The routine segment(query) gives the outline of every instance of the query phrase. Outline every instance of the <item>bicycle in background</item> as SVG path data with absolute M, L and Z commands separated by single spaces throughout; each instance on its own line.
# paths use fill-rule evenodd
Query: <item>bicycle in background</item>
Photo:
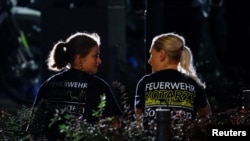
M 42 52 L 40 46 L 40 34 L 41 30 L 40 25 L 40 13 L 38 10 L 30 9 L 26 7 L 21 7 L 14 5 L 12 1 L 8 0 L 4 0 L 0 2 L 0 90 L 5 94 L 16 101 L 24 104 L 31 105 L 36 95 L 38 87 L 40 86 L 42 79 L 41 75 L 42 69 L 41 65 L 42 57 Z

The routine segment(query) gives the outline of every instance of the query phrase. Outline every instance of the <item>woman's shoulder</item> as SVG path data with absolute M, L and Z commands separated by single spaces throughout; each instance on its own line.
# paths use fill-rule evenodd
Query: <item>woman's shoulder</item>
M 140 78 L 139 82 L 146 81 L 148 78 L 149 80 L 152 74 L 146 74 Z
M 106 82 L 103 78 L 99 77 L 101 76 L 93 75 L 93 80 L 94 82 L 99 84 L 108 85 L 107 80 Z

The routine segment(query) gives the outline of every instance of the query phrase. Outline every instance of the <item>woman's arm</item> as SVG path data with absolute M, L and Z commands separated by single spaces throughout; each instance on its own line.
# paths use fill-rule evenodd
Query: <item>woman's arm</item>
M 211 106 L 210 105 L 207 99 L 206 104 L 206 106 L 201 108 L 199 108 L 197 112 L 198 112 L 198 116 L 197 117 L 205 118 L 209 118 L 212 114 Z

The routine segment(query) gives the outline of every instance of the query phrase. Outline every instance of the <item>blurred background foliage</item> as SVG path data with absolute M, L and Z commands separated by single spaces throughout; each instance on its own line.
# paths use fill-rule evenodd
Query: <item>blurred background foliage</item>
M 153 36 L 165 32 L 176 32 L 183 35 L 186 39 L 186 43 L 192 50 L 194 54 L 194 59 L 198 74 L 206 82 L 209 100 L 214 111 L 217 112 L 228 110 L 244 106 L 248 108 L 250 101 L 249 94 L 246 90 L 250 89 L 249 74 L 250 65 L 249 58 L 250 15 L 249 9 L 245 1 L 205 0 L 107 0 L 8 0 L 2 0 L 0 4 L 1 11 L 0 26 L 1 69 L 0 108 L 9 111 L 16 111 L 23 104 L 30 106 L 32 103 L 38 87 L 53 72 L 48 72 L 44 61 L 53 42 L 59 39 L 63 39 L 68 35 L 76 30 L 98 31 L 102 36 L 103 48 L 102 53 L 103 65 L 101 66 L 99 75 L 107 80 L 110 84 L 114 81 L 121 81 L 127 88 L 131 106 L 133 105 L 134 93 L 137 81 L 145 74 L 150 73 L 150 69 L 147 63 L 148 55 L 148 50 Z M 14 26 L 11 20 L 7 18 L 14 16 Z M 25 38 L 21 39 L 24 32 Z M 82 9 L 85 13 L 79 13 Z M 26 41 L 29 43 L 27 48 Z M 64 11 L 63 15 L 60 10 Z

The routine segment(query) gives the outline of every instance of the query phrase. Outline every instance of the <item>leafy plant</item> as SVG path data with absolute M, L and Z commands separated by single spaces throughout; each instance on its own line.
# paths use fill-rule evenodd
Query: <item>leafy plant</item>
M 60 132 L 65 134 L 64 141 L 78 141 L 82 140 L 87 141 L 94 141 L 92 140 L 101 141 L 138 141 L 136 140 L 145 141 L 155 141 L 157 123 L 154 121 L 151 122 L 147 130 L 143 128 L 139 122 L 135 120 L 134 115 L 133 109 L 129 106 L 128 101 L 128 94 L 124 85 L 118 82 L 113 82 L 113 86 L 116 88 L 117 92 L 121 94 L 121 98 L 123 110 L 123 116 L 119 120 L 119 126 L 113 126 L 118 124 L 115 121 L 118 121 L 114 117 L 110 117 L 100 118 L 99 122 L 94 124 L 88 122 L 80 116 L 73 117 L 63 112 L 57 111 L 54 116 L 51 120 L 50 126 L 52 126 L 55 122 L 60 121 L 64 121 L 59 126 Z M 198 118 L 191 120 L 184 119 L 176 121 L 172 120 L 170 124 L 171 128 L 172 141 L 195 141 L 206 140 L 208 134 L 206 128 L 209 125 L 250 125 L 249 111 L 243 107 L 238 109 L 234 109 L 230 111 L 214 113 L 212 117 L 208 118 Z M 0 140 L 34 140 L 32 132 L 25 130 L 28 124 L 31 116 L 30 108 L 24 106 L 15 114 L 11 114 L 5 111 L 1 111 L 0 116 Z M 93 110 L 93 116 L 100 116 L 100 114 L 105 107 L 105 98 L 101 95 L 101 101 L 98 107 L 98 110 Z M 46 138 L 42 135 L 40 135 L 41 140 Z M 37 127 L 37 131 L 42 130 Z M 41 119 L 35 119 L 38 121 Z
M 19 111 L 18 110 L 16 114 L 12 114 L 2 110 L 0 114 L 0 140 L 7 140 L 28 139 L 30 138 L 30 136 L 26 131 L 26 127 L 29 121 L 30 115 L 31 114 L 30 109 L 23 105 Z
M 116 117 L 108 117 L 102 118 L 101 114 L 105 107 L 106 102 L 105 100 L 105 96 L 103 95 L 100 96 L 101 101 L 98 107 L 98 110 L 93 110 L 93 116 L 101 118 L 98 123 L 94 124 L 89 123 L 85 120 L 80 117 L 69 117 L 71 116 L 63 113 L 59 113 L 58 110 L 56 116 L 51 121 L 55 122 L 59 120 L 66 121 L 66 123 L 61 124 L 59 128 L 61 132 L 65 134 L 66 140 L 70 140 L 77 141 L 82 140 L 87 141 L 91 141 L 95 140 L 100 141 L 113 141 L 120 140 L 118 141 L 137 140 L 146 141 L 151 140 L 151 136 L 145 136 L 146 131 L 139 125 L 137 121 L 135 121 L 133 117 L 133 113 L 131 108 L 128 104 L 128 94 L 126 90 L 125 86 L 118 82 L 113 82 L 113 85 L 119 93 L 121 93 L 122 106 L 124 110 L 123 116 L 118 118 Z M 119 124 L 119 126 L 116 125 Z

